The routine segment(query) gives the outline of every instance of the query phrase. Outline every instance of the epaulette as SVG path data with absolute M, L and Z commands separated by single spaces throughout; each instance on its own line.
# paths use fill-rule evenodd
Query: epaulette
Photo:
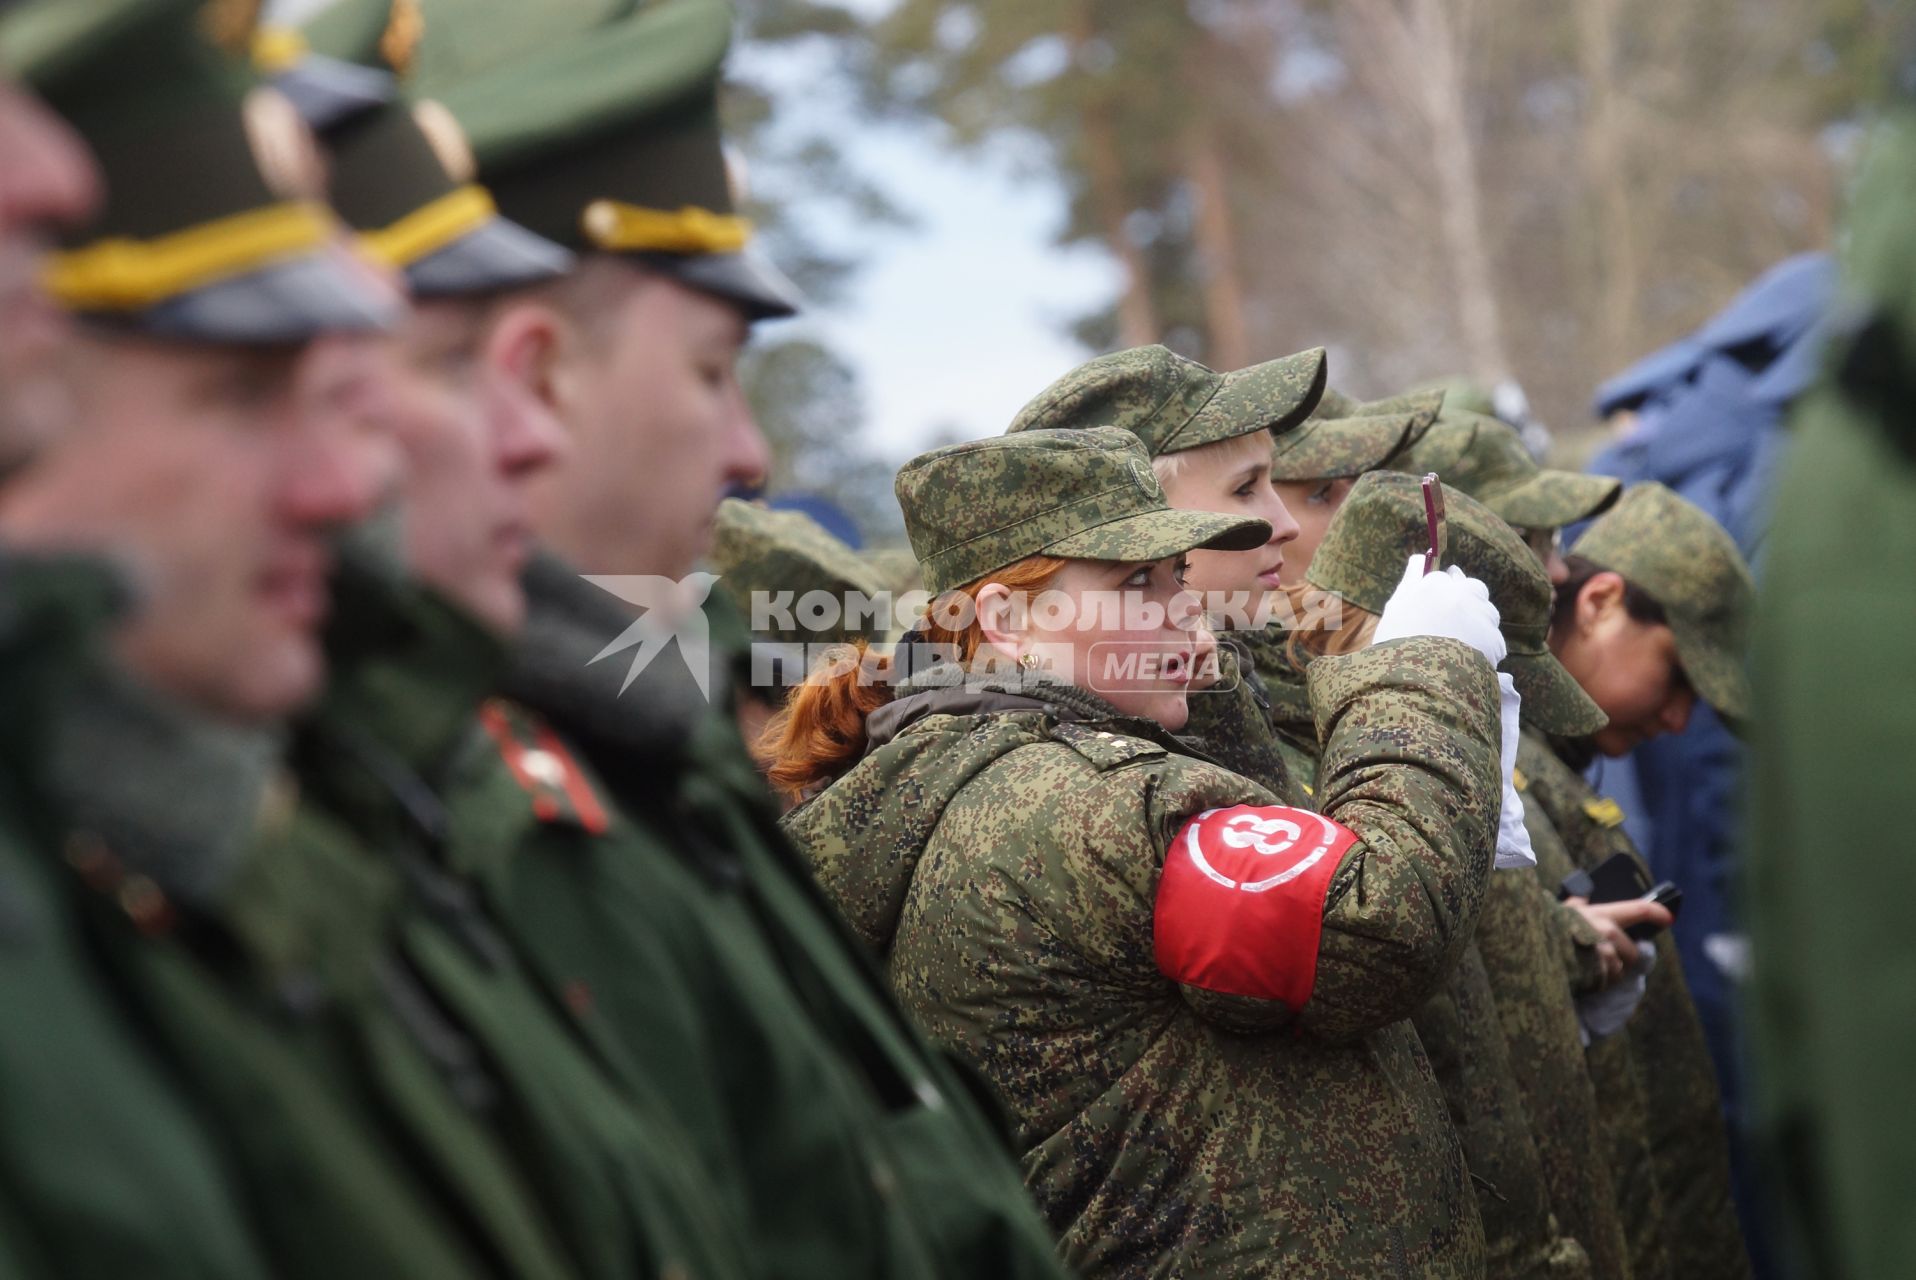
M 1148 740 L 1105 730 L 1097 730 L 1083 724 L 1068 721 L 1054 724 L 1050 732 L 1051 738 L 1070 746 L 1100 770 L 1114 768 L 1141 758 L 1168 755 L 1166 747 Z
M 533 713 L 513 703 L 497 698 L 488 700 L 480 709 L 480 720 L 515 780 L 530 795 L 534 816 L 544 823 L 569 823 L 597 835 L 609 830 L 608 810 L 592 780 L 550 726 Z
M 1586 816 L 1603 828 L 1610 829 L 1621 825 L 1625 821 L 1625 816 L 1619 804 L 1614 799 L 1606 797 L 1585 800 L 1581 806 Z

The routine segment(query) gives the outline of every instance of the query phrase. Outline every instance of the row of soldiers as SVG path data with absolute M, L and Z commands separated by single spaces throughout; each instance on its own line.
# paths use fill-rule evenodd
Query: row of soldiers
M 1360 402 L 1331 390 L 1321 349 L 1222 375 L 1156 347 L 1095 359 L 1034 398 L 1004 435 L 915 458 L 896 486 L 928 610 L 900 636 L 774 633 L 765 593 L 886 591 L 874 568 L 795 519 L 719 497 L 767 465 L 735 368 L 752 323 L 792 313 L 797 295 L 753 250 L 720 140 L 716 95 L 733 16 L 713 0 L 574 6 L 339 0 L 300 30 L 262 28 L 252 6 L 220 0 L 65 0 L 8 13 L 0 48 L 31 91 L 6 100 L 15 319 L 0 342 L 9 473 L 0 501 L 8 718 L 0 969 L 17 1015 L 0 1036 L 0 1275 L 311 1276 L 1745 1276 L 1711 1071 L 1659 903 L 1595 900 L 1588 874 L 1635 852 L 1583 766 L 1681 726 L 1697 698 L 1741 722 L 1749 575 L 1724 533 L 1670 492 L 1539 470 L 1511 428 L 1442 392 Z M 688 577 L 717 531 L 711 630 L 736 661 L 705 672 L 611 658 L 661 637 L 621 599 Z M 761 678 L 754 647 L 857 640 L 794 689 Z M 1412 476 L 1435 472 L 1449 492 L 1436 524 Z M 1261 603 L 1233 626 L 1192 597 Z M 1027 597 L 1088 605 L 1060 630 Z
M 1753 593 L 1747 569 L 1722 528 L 1669 490 L 1538 468 L 1513 427 L 1439 390 L 1362 403 L 1330 390 L 1321 349 L 1222 375 L 1156 346 L 1093 359 L 1030 401 L 1005 436 L 937 450 L 906 465 L 896 487 L 930 610 L 887 650 L 879 626 L 811 628 L 779 602 L 807 589 L 857 601 L 901 587 L 800 516 L 726 502 L 718 520 L 719 588 L 756 619 L 761 650 L 816 656 L 824 642 L 850 643 L 861 657 L 824 664 L 757 712 L 759 761 L 794 806 L 785 821 L 822 888 L 885 965 L 893 993 L 921 1027 L 987 1079 L 1008 1109 L 1027 1181 L 1074 1272 L 1099 1275 L 1748 1276 L 1734 1204 L 1716 1079 L 1659 902 L 1593 900 L 1591 874 L 1616 859 L 1642 870 L 1617 808 L 1584 778 L 1587 764 L 1682 726 L 1700 698 L 1742 723 L 1749 701 L 1739 658 Z M 1152 622 L 1098 613 L 1093 596 L 1123 586 L 1168 603 Z M 1424 571 L 1432 524 L 1416 476 L 1443 478 L 1442 574 Z M 1097 658 L 1107 648 L 1167 652 L 1164 675 L 1116 673 Z M 1259 597 L 1280 607 L 1248 623 L 1229 606 Z M 1174 595 L 1217 607 L 1172 621 Z M 1183 661 L 1217 645 L 1209 679 Z M 1051 600 L 1007 610 L 1006 589 Z M 1559 531 L 1591 521 L 1565 554 Z M 1075 599 L 1073 622 L 1042 624 Z
M 684 577 L 722 493 L 766 466 L 735 367 L 752 322 L 792 310 L 792 289 L 752 253 L 717 130 L 717 84 L 734 17 L 709 0 L 563 6 L 342 1 L 301 31 L 260 28 L 254 6 L 217 0 L 62 0 L 11 7 L 0 40 L 18 83 L 2 105 L 8 253 L 4 605 L 6 788 L 0 815 L 0 975 L 9 1015 L 0 1043 L 0 1275 L 87 1277 L 646 1277 L 1059 1275 L 1050 1239 L 975 1087 L 903 1018 L 792 854 L 738 739 L 702 702 L 589 662 L 633 617 L 579 571 Z

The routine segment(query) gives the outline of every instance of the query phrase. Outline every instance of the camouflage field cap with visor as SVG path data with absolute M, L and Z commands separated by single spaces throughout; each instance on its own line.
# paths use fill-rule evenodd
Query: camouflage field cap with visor
M 1749 625 L 1755 594 L 1751 575 L 1731 536 L 1704 511 L 1659 483 L 1631 485 L 1613 507 L 1590 526 L 1570 549 L 1571 554 L 1623 577 L 1659 602 L 1671 627 L 1684 673 L 1699 697 L 1710 704 L 1732 728 L 1741 728 L 1750 716 L 1751 700 L 1745 666 Z
M 1354 477 L 1384 466 L 1389 459 L 1423 436 L 1438 415 L 1443 401 L 1440 395 L 1409 396 L 1364 404 L 1339 396 L 1333 402 L 1328 393 L 1308 422 L 1277 440 L 1272 462 L 1272 479 L 1281 484 Z
M 873 600 L 887 592 L 880 573 L 856 552 L 803 512 L 776 510 L 734 498 L 719 504 L 709 562 L 719 576 L 715 589 L 729 598 L 749 623 L 753 616 L 751 597 L 754 592 L 804 594 L 815 591 L 828 592 L 840 606 L 835 624 L 826 630 L 803 627 L 804 610 L 780 610 L 778 616 L 793 618 L 795 628 L 755 629 L 754 635 L 770 641 L 788 644 L 822 644 L 881 639 L 890 623 L 890 616 L 855 619 L 845 600 L 854 593 Z
M 183 341 L 244 344 L 299 343 L 326 332 L 385 329 L 401 315 L 402 298 L 393 285 L 356 252 L 324 194 L 324 166 L 315 142 L 290 102 L 257 79 L 247 62 L 257 5 L 216 0 L 100 0 L 96 2 L 34 6 L 9 15 L 0 37 L 6 63 L 77 130 L 102 170 L 106 199 L 87 224 L 70 232 L 45 264 L 46 291 L 63 308 L 97 327 Z
M 1074 430 L 1030 430 L 941 448 L 919 456 L 902 468 L 894 485 L 910 541 L 924 572 L 926 590 L 937 596 L 1032 556 L 1144 563 L 1158 561 L 1199 548 L 1245 550 L 1265 544 L 1271 527 L 1260 519 L 1170 509 L 1139 438 L 1118 427 L 1092 427 Z
M 1418 475 L 1435 470 L 1448 488 L 1468 494 L 1512 525 L 1522 529 L 1556 529 L 1591 518 L 1613 506 L 1623 488 L 1617 479 L 1539 467 L 1523 444 L 1519 431 L 1502 420 L 1448 407 L 1428 436 L 1392 463 L 1392 469 Z
M 1509 649 L 1500 669 L 1510 674 L 1522 698 L 1525 717 L 1548 732 L 1583 737 L 1604 727 L 1607 718 L 1551 653 L 1547 644 L 1553 599 L 1551 583 L 1533 553 L 1504 520 L 1462 493 L 1447 492 L 1444 561 L 1486 584 Z M 1403 577 L 1409 556 L 1427 545 L 1426 513 L 1419 480 L 1407 474 L 1379 471 L 1361 476 L 1330 524 L 1306 572 L 1306 582 L 1373 613 L 1381 613 Z
M 739 307 L 749 321 L 793 315 L 802 302 L 798 289 L 757 250 L 752 223 L 739 212 L 739 172 L 726 156 L 719 125 L 720 75 L 733 32 L 734 10 L 720 0 L 552 0 L 506 5 L 494 0 L 434 0 L 423 7 L 428 30 L 418 61 L 417 90 L 444 103 L 465 127 L 478 158 L 480 176 L 508 218 L 576 252 L 615 254 Z
M 296 104 L 320 138 L 330 159 L 332 204 L 357 234 L 364 253 L 403 274 L 415 298 L 482 294 L 529 285 L 565 274 L 575 262 L 571 252 L 501 217 L 488 190 L 474 182 L 476 162 L 457 119 L 441 103 L 407 98 L 402 85 L 425 25 L 413 0 L 337 0 L 308 31 L 270 28 L 255 42 L 255 61 Z
M 1302 422 L 1315 406 L 1325 385 L 1326 355 L 1319 347 L 1232 372 L 1220 373 L 1156 344 L 1124 350 L 1096 358 L 1070 371 L 1034 398 L 1017 414 L 1007 432 L 1115 426 L 1135 434 L 1151 457 L 1180 452 L 1264 430 L 1280 436 Z

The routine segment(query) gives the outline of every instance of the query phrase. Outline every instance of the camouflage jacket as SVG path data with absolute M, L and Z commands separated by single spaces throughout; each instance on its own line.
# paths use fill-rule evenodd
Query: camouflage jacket
M 1732 1199 L 1721 1101 L 1698 1017 L 1685 985 L 1675 946 L 1667 931 L 1656 937 L 1658 959 L 1642 1001 L 1622 1032 L 1590 1046 L 1588 1056 L 1598 1104 L 1612 1138 L 1613 1174 L 1636 1277 L 1747 1277 L 1751 1271 Z M 1545 886 L 1554 886 L 1573 867 L 1589 870 L 1617 852 L 1638 856 L 1613 802 L 1602 798 L 1543 736 L 1526 728 L 1518 759 L 1525 778 L 1526 815 L 1539 856 L 1537 871 Z
M 494 704 L 508 732 L 543 741 L 608 800 L 598 824 L 576 817 L 562 787 L 543 787 L 543 811 L 527 813 L 526 789 L 495 768 L 460 784 L 454 809 L 478 875 L 559 993 L 589 993 L 620 1057 L 664 1081 L 716 1095 L 764 1275 L 776 1277 L 1000 1277 L 1045 1280 L 1060 1274 L 1051 1238 L 1024 1191 L 1000 1128 L 951 1065 L 930 1049 L 892 1003 L 865 955 L 818 893 L 777 824 L 771 801 L 724 708 L 723 666 L 713 672 L 716 707 L 705 701 L 678 654 L 667 653 L 624 690 L 624 663 L 591 660 L 633 621 L 623 605 L 555 560 L 540 559 L 527 577 L 532 609 L 527 637 L 504 685 L 513 702 Z M 699 1025 L 694 1039 L 662 1032 L 661 1011 L 675 999 L 690 1004 Z
M 1546 913 L 1562 909 L 1543 894 L 1534 875 L 1513 871 L 1490 878 L 1475 942 L 1503 1032 L 1506 1053 L 1537 1152 L 1542 1181 L 1561 1230 L 1582 1245 L 1598 1280 L 1629 1277 L 1628 1251 L 1607 1161 L 1591 1157 L 1603 1147 L 1604 1139 L 1573 1000 L 1546 922 Z
M 1313 793 L 1318 759 L 1318 740 L 1305 671 L 1291 660 L 1288 643 L 1291 633 L 1283 628 L 1267 627 L 1242 637 L 1252 658 L 1253 668 L 1269 703 L 1271 723 L 1294 779 L 1308 795 Z
M 885 953 L 892 988 L 925 1028 L 995 1084 L 1010 1105 L 1028 1184 L 1061 1235 L 1067 1260 L 1088 1275 L 1476 1276 L 1483 1270 L 1482 1236 L 1461 1155 L 1407 1018 L 1461 958 L 1488 873 L 1497 795 L 1495 687 L 1487 666 L 1450 641 L 1416 639 L 1319 665 L 1310 686 L 1327 747 L 1320 799 L 1355 844 L 1332 863 L 1299 933 L 1321 928 L 1314 950 L 1286 960 L 1314 972 L 1297 1003 L 1179 982 L 1153 952 L 1168 937 L 1163 892 L 1187 875 L 1220 809 L 1274 804 L 1268 790 L 1203 758 L 1153 724 L 1121 716 L 1093 696 L 1054 684 L 1007 695 L 927 673 L 871 718 L 872 749 L 860 764 L 787 819 L 822 883 L 864 939 Z M 1250 897 L 1225 891 L 1223 911 Z
M 1480 947 L 1488 921 L 1481 920 L 1475 937 L 1448 983 L 1413 1015 L 1412 1022 L 1431 1064 L 1462 1146 L 1477 1194 L 1486 1240 L 1486 1274 L 1493 1277 L 1590 1276 L 1592 1263 L 1580 1243 L 1553 1214 L 1551 1188 L 1542 1174 L 1539 1144 L 1531 1129 Z M 1285 633 L 1274 628 L 1259 634 L 1243 656 L 1261 655 L 1278 691 L 1273 698 L 1257 671 L 1239 669 L 1239 636 L 1220 637 L 1220 680 L 1214 693 L 1192 695 L 1193 722 L 1185 735 L 1215 753 L 1225 749 L 1224 762 L 1283 796 L 1297 786 L 1292 778 L 1316 779 L 1316 727 L 1309 710 L 1307 681 L 1282 650 Z M 1485 913 L 1493 897 L 1518 876 L 1492 874 L 1486 892 Z M 1580 1052 L 1572 1064 L 1579 1080 L 1583 1075 Z

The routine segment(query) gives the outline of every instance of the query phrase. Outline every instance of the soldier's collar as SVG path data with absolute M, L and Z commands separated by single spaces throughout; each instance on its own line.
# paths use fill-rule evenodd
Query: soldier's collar
M 253 843 L 281 757 L 282 739 L 276 731 L 243 729 L 222 724 L 143 686 L 108 661 L 92 664 L 62 705 L 52 730 L 47 768 L 49 787 L 78 841 L 72 846 L 111 859 L 125 882 L 199 909 L 210 909 L 222 899 Z

